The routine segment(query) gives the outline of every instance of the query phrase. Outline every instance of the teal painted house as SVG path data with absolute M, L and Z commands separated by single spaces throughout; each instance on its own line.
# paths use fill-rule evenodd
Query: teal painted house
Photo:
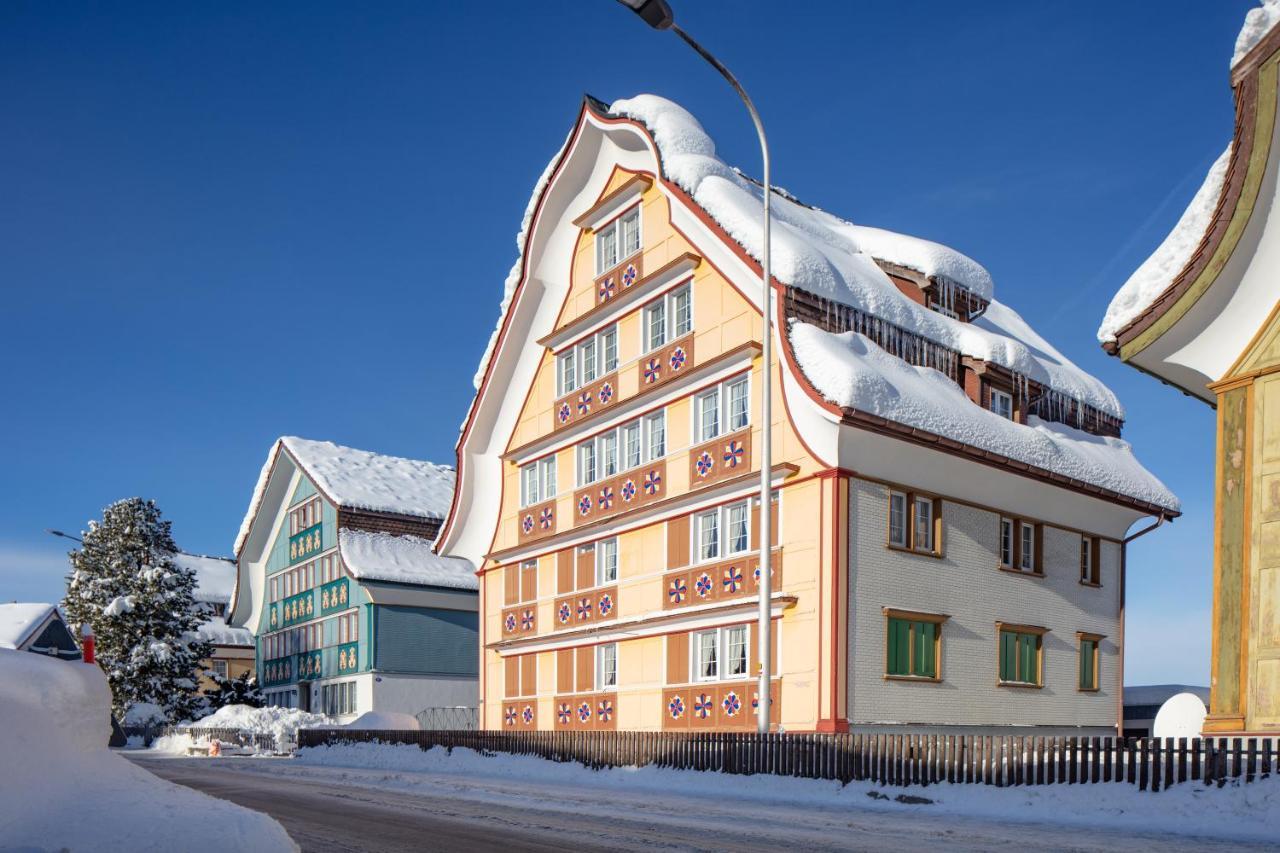
M 416 714 L 434 708 L 475 707 L 477 695 L 477 577 L 467 560 L 438 556 L 431 546 L 452 498 L 455 472 L 450 467 L 286 436 L 275 443 L 264 467 L 236 543 L 236 584 L 227 621 L 253 632 L 256 673 L 268 703 L 348 718 L 370 711 Z

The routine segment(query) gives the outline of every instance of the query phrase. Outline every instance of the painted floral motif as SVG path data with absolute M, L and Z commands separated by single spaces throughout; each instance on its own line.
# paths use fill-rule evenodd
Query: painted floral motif
M 581 516 L 587 516 L 590 512 L 592 508 L 592 501 L 589 495 L 583 495 L 578 502 L 578 510 Z
M 726 716 L 732 717 L 737 715 L 741 709 L 741 701 L 735 692 L 731 691 L 726 694 L 722 700 L 722 707 Z
M 522 530 L 527 535 L 533 531 L 534 525 L 534 521 L 531 514 L 526 514 L 522 520 Z M 328 606 L 326 602 L 324 606 Z
M 700 598 L 705 598 L 712 590 L 714 585 L 713 581 L 708 574 L 704 572 L 700 575 L 695 583 L 695 590 Z
M 558 720 L 561 725 L 567 725 L 572 721 L 573 711 L 570 705 L 566 703 L 560 703 L 557 709 L 557 716 Z
M 669 358 L 670 365 L 673 372 L 680 370 L 685 364 L 687 360 L 687 355 L 682 347 L 677 346 L 672 352 Z
M 622 276 L 622 282 L 623 288 L 628 288 L 634 284 L 638 274 L 638 272 L 634 264 L 628 264 Z
M 564 602 L 560 606 L 557 613 L 558 621 L 562 624 L 567 624 L 572 616 L 572 610 L 568 602 Z
M 610 382 L 604 382 L 597 393 L 597 398 L 602 405 L 609 403 L 613 396 L 614 392 Z
M 598 703 L 597 712 L 598 719 L 603 723 L 607 723 L 611 721 L 614 710 L 611 700 L 603 699 Z
M 610 594 L 606 593 L 600 597 L 597 607 L 599 614 L 603 617 L 612 612 L 614 605 Z
M 753 579 L 758 587 L 761 575 L 761 568 L 757 565 L 753 572 Z M 769 575 L 771 579 L 774 577 L 774 572 L 771 564 Z
M 599 299 L 601 303 L 611 298 L 614 294 L 616 286 L 613 277 L 609 277 L 600 283 L 599 288 Z
M 714 461 L 709 452 L 703 451 L 697 458 L 695 464 L 696 470 L 699 476 L 705 478 L 710 474 L 714 467 Z
M 733 440 L 726 445 L 723 455 L 724 464 L 730 469 L 735 468 L 743 462 L 745 449 L 741 441 Z
M 580 416 L 588 414 L 591 409 L 591 404 L 594 398 L 590 391 L 583 391 L 580 395 L 577 404 L 577 411 Z
M 504 621 L 505 630 L 509 633 L 515 631 L 517 624 L 515 613 L 508 613 Z
M 705 719 L 710 716 L 714 708 L 714 700 L 707 694 L 703 693 L 697 695 L 694 700 L 693 709 L 696 716 L 700 719 Z
M 687 584 L 683 578 L 677 577 L 670 582 L 667 594 L 671 602 L 677 604 L 682 603 L 687 597 Z
M 628 503 L 633 500 L 637 492 L 637 488 L 633 479 L 628 478 L 624 482 L 621 488 L 621 496 L 624 502 Z
M 612 486 L 606 486 L 600 490 L 597 502 L 598 507 L 602 510 L 610 510 L 614 501 L 614 492 Z
M 585 621 L 591 618 L 593 607 L 592 602 L 590 598 L 581 598 L 577 607 L 577 617 L 578 621 Z
M 668 711 L 672 719 L 678 719 L 685 713 L 685 706 L 681 697 L 678 695 L 672 697 L 668 705 Z
M 585 723 L 591 719 L 592 713 L 592 708 L 588 702 L 585 701 L 580 704 L 577 711 L 578 717 L 580 722 Z
M 724 570 L 722 583 L 724 590 L 728 593 L 735 593 L 741 589 L 743 585 L 743 577 L 742 570 L 736 566 L 730 566 Z
M 568 422 L 571 416 L 571 409 L 568 403 L 566 402 L 561 404 L 558 411 L 558 418 L 560 423 L 563 424 Z
M 532 609 L 526 609 L 522 611 L 521 620 L 521 631 L 528 631 L 533 629 L 535 622 L 535 611 Z
M 645 493 L 651 497 L 660 491 L 662 478 L 659 472 L 655 470 L 646 474 L 643 485 Z
M 534 712 L 531 706 L 526 705 L 521 714 L 522 719 L 525 724 L 528 725 L 532 724 L 534 717 Z
M 554 520 L 554 511 L 549 507 L 543 509 L 540 515 L 539 522 L 539 526 L 544 530 L 550 529 Z
M 659 380 L 662 366 L 660 361 L 656 358 L 651 358 L 646 361 L 644 372 L 644 378 L 645 384 L 653 384 Z
M 505 711 L 504 718 L 506 726 L 514 726 L 517 718 L 517 713 L 515 707 L 508 707 Z

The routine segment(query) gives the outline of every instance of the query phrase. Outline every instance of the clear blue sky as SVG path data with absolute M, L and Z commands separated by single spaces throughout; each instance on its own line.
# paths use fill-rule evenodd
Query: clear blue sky
M 276 435 L 294 434 L 451 463 L 457 430 L 472 394 L 471 377 L 493 326 L 521 215 L 534 181 L 569 129 L 584 91 L 609 100 L 649 90 L 679 101 L 700 117 L 729 161 L 758 173 L 758 154 L 746 118 L 725 85 L 671 35 L 651 32 L 612 0 L 481 3 L 68 4 L 7 2 L 0 7 L 0 357 L 0 600 L 59 599 L 66 551 L 43 528 L 79 530 L 111 500 L 138 494 L 158 500 L 184 550 L 228 555 L 262 461 Z M 1139 457 L 1183 498 L 1185 517 L 1131 546 L 1127 680 L 1208 682 L 1213 412 L 1100 353 L 1093 334 L 1112 293 L 1166 234 L 1232 132 L 1228 61 L 1249 0 L 1182 2 L 785 3 L 677 1 L 680 20 L 740 74 L 770 129 L 777 181 L 807 201 L 856 221 L 935 239 L 968 253 L 993 271 L 999 297 L 1122 397 Z

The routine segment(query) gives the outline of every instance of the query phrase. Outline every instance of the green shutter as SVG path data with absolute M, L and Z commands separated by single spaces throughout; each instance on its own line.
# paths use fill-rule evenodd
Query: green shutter
M 1038 683 L 1037 650 L 1037 637 L 1033 634 L 1023 634 L 1019 636 L 1020 646 L 1021 667 L 1019 680 L 1025 683 Z
M 935 634 L 937 626 L 931 622 L 916 622 L 915 627 L 917 640 L 916 645 L 916 666 L 914 674 L 931 678 L 936 677 L 935 644 Z
M 1000 638 L 999 676 L 1001 681 L 1016 681 L 1016 634 L 1009 631 L 1000 631 Z
M 1096 641 L 1089 639 L 1082 639 L 1080 647 L 1080 687 L 1084 689 L 1094 689 L 1095 685 L 1094 665 L 1096 645 Z
M 886 669 L 887 674 L 892 675 L 902 674 L 898 671 L 898 652 L 900 644 L 898 627 L 901 621 L 895 619 L 889 619 L 887 625 L 887 646 Z
M 910 623 L 900 619 L 890 619 L 888 627 L 888 675 L 911 675 L 910 647 Z

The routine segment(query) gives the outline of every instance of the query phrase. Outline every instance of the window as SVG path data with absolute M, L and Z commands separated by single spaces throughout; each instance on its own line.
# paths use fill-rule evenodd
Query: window
M 889 496 L 887 534 L 888 546 L 935 556 L 941 556 L 941 499 L 890 489 Z
M 723 629 L 725 677 L 745 677 L 748 673 L 747 625 L 739 625 Z
M 1040 525 L 1018 519 L 1002 517 L 999 523 L 999 558 L 1000 566 L 1009 570 L 1039 575 L 1043 572 L 1039 545 L 1041 536 Z
M 598 690 L 617 687 L 617 647 L 615 643 L 601 645 L 596 647 L 595 664 L 595 685 Z
M 593 482 L 597 479 L 596 456 L 596 445 L 594 439 L 579 445 L 577 449 L 578 453 L 578 485 L 583 486 Z
M 642 438 L 640 422 L 636 421 L 621 427 L 623 447 L 623 464 L 625 468 L 631 468 L 639 466 L 642 461 Z
M 648 415 L 644 418 L 646 438 L 648 442 L 646 459 L 652 461 L 665 455 L 665 410 Z
M 696 632 L 691 635 L 692 670 L 695 681 L 734 680 L 749 677 L 749 646 L 751 634 L 749 625 L 736 625 Z
M 645 352 L 655 350 L 691 332 L 693 319 L 691 286 L 687 284 L 656 299 L 645 306 L 643 313 L 643 335 Z
M 290 535 L 297 534 L 321 522 L 322 514 L 322 506 L 320 497 L 313 497 L 291 510 L 289 514 Z
M 695 405 L 697 414 L 698 430 L 698 441 L 706 441 L 715 438 L 720 432 L 719 408 L 720 398 L 719 389 L 714 389 L 698 396 Z
M 1014 522 L 1007 518 L 1000 518 L 1000 547 L 1000 565 L 1012 568 L 1014 564 Z
M 333 716 L 352 714 L 356 712 L 356 684 L 353 680 L 345 682 L 333 683 L 323 685 L 321 689 L 321 700 L 323 713 Z
M 227 661 L 215 659 L 213 662 L 213 671 L 217 679 L 227 679 L 228 671 Z
M 1082 691 L 1095 691 L 1099 689 L 1099 646 L 1102 636 L 1082 632 L 1078 634 L 1080 644 L 1079 653 L 1079 672 L 1078 689 Z
M 609 477 L 647 462 L 651 462 L 665 455 L 665 410 L 660 410 L 637 420 L 599 434 L 578 446 L 578 486 L 586 486 L 601 477 Z
M 941 639 L 941 617 L 887 610 L 886 676 L 937 680 L 939 676 L 939 658 Z
M 1013 411 L 1012 398 L 1009 393 L 994 388 L 990 388 L 989 393 L 989 409 L 1001 417 L 1012 420 L 1013 418 Z
M 1020 550 L 1018 567 L 1023 571 L 1035 571 L 1035 560 L 1036 530 L 1034 526 L 1020 522 L 1018 526 Z
M 728 411 L 729 419 L 728 430 L 732 432 L 747 426 L 749 419 L 748 377 L 744 376 L 727 383 Z
M 618 363 L 616 325 L 612 325 L 569 347 L 557 356 L 557 375 L 558 395 L 563 396 L 595 380 L 616 368 Z
M 616 582 L 618 575 L 618 542 L 616 538 L 603 540 L 596 543 L 595 552 L 596 584 L 603 585 Z
M 538 480 L 538 472 L 536 464 L 528 464 L 521 469 L 521 484 L 522 508 L 538 503 L 540 499 L 540 492 Z
M 1080 582 L 1087 585 L 1100 586 L 1100 544 L 1098 538 L 1087 536 L 1082 536 L 1081 543 L 1080 572 Z
M 602 476 L 606 477 L 615 476 L 618 472 L 617 431 L 608 431 L 598 438 L 600 465 Z
M 1041 654 L 1043 629 L 1017 626 L 1002 626 L 998 624 L 999 650 L 999 682 L 1005 684 L 1041 686 Z
M 750 515 L 746 501 L 705 511 L 694 516 L 694 538 L 695 562 L 705 562 L 747 552 L 750 547 Z
M 597 275 L 603 274 L 639 250 L 641 245 L 640 224 L 640 207 L 637 205 L 598 231 L 596 235 L 596 259 Z
M 718 631 L 712 630 L 694 634 L 694 649 L 696 664 L 694 671 L 696 680 L 714 680 L 719 678 L 718 655 Z
M 743 375 L 697 395 L 694 399 L 694 435 L 697 442 L 709 441 L 724 433 L 732 432 L 746 427 L 750 421 L 748 376 Z

